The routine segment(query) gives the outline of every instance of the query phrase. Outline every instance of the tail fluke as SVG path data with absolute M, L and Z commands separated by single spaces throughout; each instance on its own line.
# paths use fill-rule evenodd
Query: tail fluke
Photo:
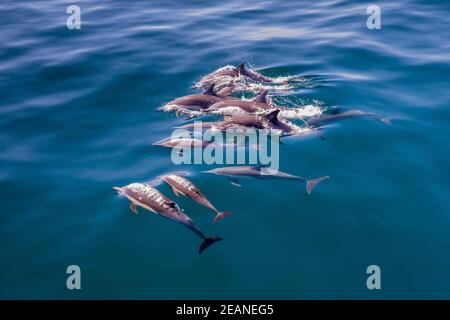
M 310 180 L 308 180 L 306 182 L 306 191 L 308 194 L 312 194 L 311 193 L 315 186 L 316 186 L 321 182 L 329 178 L 329 176 L 325 176 Z
M 233 215 L 233 214 L 234 213 L 225 211 L 223 212 L 217 212 L 217 213 L 213 220 L 214 223 L 217 222 L 226 217 Z
M 207 248 L 213 244 L 224 239 L 220 238 L 221 237 L 215 237 L 213 238 L 205 238 L 201 244 L 199 248 L 199 254 L 200 254 Z

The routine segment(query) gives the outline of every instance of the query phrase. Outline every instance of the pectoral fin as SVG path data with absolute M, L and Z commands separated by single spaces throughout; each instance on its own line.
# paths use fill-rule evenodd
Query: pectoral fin
M 172 189 L 174 193 L 177 197 L 180 196 L 180 193 L 176 188 L 172 187 Z
M 241 184 L 240 184 L 238 179 L 228 177 L 229 180 L 232 185 L 239 187 L 241 187 Z
M 130 209 L 133 213 L 138 214 L 138 210 L 136 206 L 133 202 L 130 202 L 130 206 L 129 204 Z

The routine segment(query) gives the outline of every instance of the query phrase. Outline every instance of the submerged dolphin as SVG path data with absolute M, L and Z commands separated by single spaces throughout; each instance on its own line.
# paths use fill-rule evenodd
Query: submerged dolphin
M 213 221 L 216 222 L 227 216 L 231 215 L 231 212 L 219 212 L 211 203 L 195 184 L 188 179 L 182 176 L 174 174 L 170 174 L 159 177 L 164 181 L 172 187 L 174 193 L 178 196 L 179 194 L 183 195 L 208 208 L 214 211 L 216 215 Z
M 219 148 L 249 147 L 255 149 L 259 150 L 259 144 L 239 144 L 234 142 L 230 143 L 226 143 L 206 140 L 204 140 L 197 138 L 170 138 L 153 143 L 154 146 L 166 147 L 167 148 L 172 148 L 179 151 L 180 154 L 182 154 L 184 150 L 188 149 L 197 148 L 205 148 L 210 145 Z M 187 125 L 183 128 L 189 128 Z
M 278 119 L 279 109 L 273 111 L 268 114 L 263 115 L 251 114 L 240 115 L 226 118 L 223 122 L 218 123 L 215 127 L 220 130 L 226 131 L 224 130 L 240 127 L 260 129 L 269 130 L 269 131 L 276 130 L 280 131 L 283 134 L 291 134 L 295 132 L 298 127 L 283 122 Z
M 359 110 L 351 110 L 340 113 L 328 115 L 324 115 L 312 117 L 306 120 L 306 123 L 310 126 L 319 127 L 327 124 L 333 122 L 345 119 L 359 117 L 372 117 L 381 121 L 385 123 L 390 124 L 390 119 L 382 118 L 374 113 L 366 112 Z
M 214 111 L 226 108 L 232 108 L 234 107 L 239 108 L 248 113 L 254 113 L 258 111 L 264 110 L 268 110 L 274 108 L 267 102 L 267 96 L 268 90 L 265 90 L 251 100 L 225 100 L 217 102 L 212 105 L 204 111 L 207 112 Z
M 154 146 L 158 146 L 170 148 L 204 148 L 210 144 L 211 143 L 210 141 L 206 141 L 196 138 L 170 138 L 163 140 L 153 143 Z
M 216 242 L 224 239 L 218 237 L 210 238 L 206 237 L 203 233 L 185 213 L 183 213 L 177 204 L 165 196 L 156 189 L 147 184 L 137 183 L 133 183 L 123 187 L 113 187 L 118 193 L 127 197 L 130 202 L 130 208 L 134 213 L 138 213 L 137 206 L 138 206 L 153 212 L 161 216 L 182 224 L 187 227 L 197 235 L 202 241 L 199 250 L 200 254 L 207 248 Z
M 232 184 L 240 186 L 237 179 L 235 177 L 240 177 L 244 176 L 247 177 L 251 177 L 259 179 L 273 179 L 275 178 L 291 180 L 301 181 L 306 183 L 306 191 L 309 195 L 315 186 L 320 183 L 320 182 L 329 178 L 329 176 L 324 176 L 317 178 L 309 180 L 302 177 L 293 175 L 279 171 L 273 174 L 272 175 L 268 169 L 267 171 L 265 167 L 259 166 L 231 166 L 227 167 L 223 167 L 214 169 L 207 171 L 202 171 L 205 173 L 209 173 L 213 174 L 226 176 L 230 180 Z

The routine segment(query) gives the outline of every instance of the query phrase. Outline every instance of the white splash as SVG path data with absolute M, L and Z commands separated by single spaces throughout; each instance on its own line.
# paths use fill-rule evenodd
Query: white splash
M 305 105 L 307 106 L 292 108 L 282 108 L 279 114 L 279 117 L 286 119 L 293 120 L 298 119 L 303 120 L 304 118 L 316 116 L 320 116 L 323 112 L 323 108 L 319 106 L 315 105 Z

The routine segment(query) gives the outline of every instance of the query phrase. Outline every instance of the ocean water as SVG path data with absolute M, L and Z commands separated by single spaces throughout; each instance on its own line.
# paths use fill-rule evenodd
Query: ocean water
M 2 0 L 0 8 L 0 298 L 103 299 L 228 298 L 343 299 L 450 298 L 450 211 L 448 207 L 450 180 L 448 137 L 450 133 L 450 6 L 447 1 L 376 1 L 381 9 L 381 30 L 368 30 L 366 8 L 373 2 L 357 1 L 173 1 L 46 1 Z M 331 176 L 308 196 L 301 185 L 286 181 L 243 179 L 241 188 L 230 185 L 225 178 L 199 173 L 212 167 L 204 165 L 175 166 L 170 159 L 170 150 L 152 146 L 153 142 L 170 136 L 173 127 L 185 123 L 184 118 L 155 110 L 170 100 L 196 91 L 190 87 L 204 75 L 224 66 L 245 62 L 266 76 L 297 76 L 304 80 L 291 92 L 272 92 L 272 98 L 287 105 L 319 105 L 367 111 L 392 119 L 391 126 L 373 119 L 358 118 L 334 124 L 323 130 L 324 140 L 314 137 L 302 139 L 286 138 L 280 150 L 280 170 L 308 177 Z M 176 198 L 166 184 L 157 188 L 178 203 L 207 234 L 225 238 L 200 255 L 196 252 L 200 241 L 184 227 L 141 210 L 139 215 L 131 215 L 127 202 L 113 193 L 112 186 L 148 181 L 162 173 L 190 170 L 192 179 L 219 209 L 233 211 L 235 215 L 212 225 L 212 212 L 185 198 Z M 81 268 L 81 290 L 66 289 L 66 267 L 75 264 Z M 66 8 L 73 3 L 81 7 L 81 30 L 68 30 Z M 381 270 L 381 290 L 367 290 L 367 266 L 378 265 Z

